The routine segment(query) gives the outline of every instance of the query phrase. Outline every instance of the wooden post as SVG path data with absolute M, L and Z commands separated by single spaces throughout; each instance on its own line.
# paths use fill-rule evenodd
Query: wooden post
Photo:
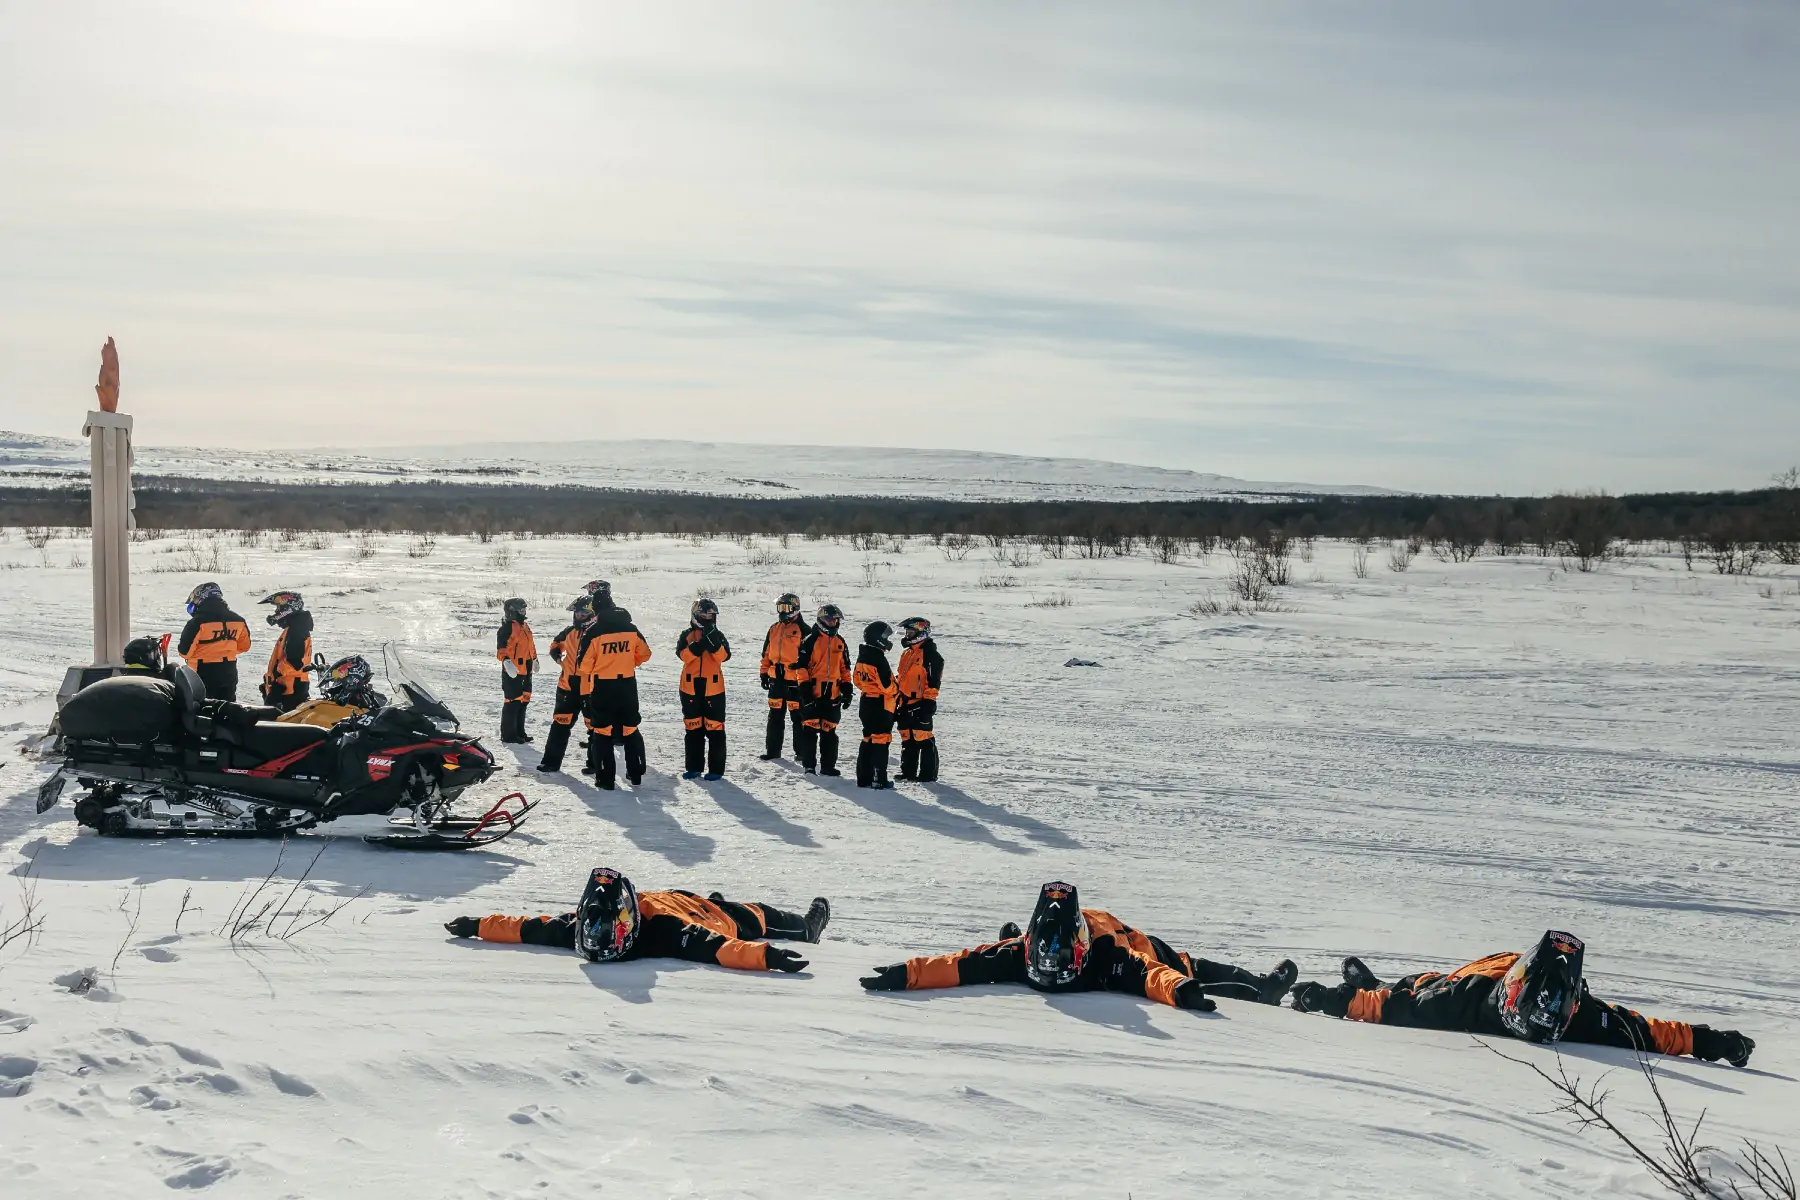
M 129 554 L 130 532 L 134 525 L 131 479 L 133 418 L 116 412 L 89 411 L 83 433 L 90 439 L 94 666 L 123 666 L 122 651 L 130 636 Z

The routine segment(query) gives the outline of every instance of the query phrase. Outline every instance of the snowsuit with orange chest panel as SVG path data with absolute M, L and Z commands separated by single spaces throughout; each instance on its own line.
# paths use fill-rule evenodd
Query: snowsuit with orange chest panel
M 635 785 L 640 782 L 647 767 L 645 744 L 639 728 L 641 717 L 636 676 L 637 668 L 652 658 L 651 650 L 631 620 L 629 611 L 621 608 L 598 609 L 595 620 L 583 634 L 579 649 L 579 674 L 589 738 L 589 767 L 601 789 L 614 789 L 617 769 L 614 744 L 623 743 L 627 778 Z
M 314 626 L 312 614 L 303 609 L 282 617 L 278 623 L 281 631 L 272 650 L 261 687 L 261 692 L 265 702 L 283 713 L 291 711 L 309 699 L 310 679 L 308 672 L 313 653 L 311 634 Z
M 856 782 L 858 787 L 887 787 L 889 758 L 897 705 L 897 695 L 894 676 L 886 657 L 880 648 L 866 642 L 859 646 L 858 660 L 853 672 L 853 684 L 861 694 L 859 710 L 862 732 L 856 767 Z
M 1163 940 L 1134 929 L 1103 910 L 1081 909 L 1091 939 L 1085 960 L 1072 982 L 1055 988 L 1038 985 L 1027 972 L 1026 940 L 1022 935 L 950 954 L 910 959 L 878 973 L 889 978 L 879 990 L 918 990 L 989 984 L 1023 984 L 1041 991 L 1070 992 L 1102 990 L 1122 992 L 1177 1007 L 1212 1007 L 1195 1002 L 1204 993 L 1248 1000 L 1264 999 L 1271 978 L 1178 951 Z
M 523 742 L 528 740 L 525 732 L 526 710 L 532 696 L 532 676 L 537 659 L 535 637 L 528 623 L 524 619 L 508 617 L 498 627 L 496 638 L 496 658 L 504 664 L 510 664 L 514 673 L 502 673 L 503 704 L 500 734 L 503 742 Z
M 1362 989 L 1349 982 L 1321 989 L 1307 1007 L 1331 1016 L 1370 1023 L 1507 1037 L 1514 1036 L 1499 1016 L 1499 983 L 1521 955 L 1515 951 L 1488 955 L 1447 973 L 1426 971 L 1410 974 L 1383 988 Z M 1728 1054 L 1714 1043 L 1721 1035 L 1708 1027 L 1646 1017 L 1633 1010 L 1592 997 L 1583 979 L 1579 1002 L 1563 1041 L 1604 1045 L 1669 1055 L 1693 1055 L 1714 1061 Z
M 794 742 L 797 754 L 802 741 L 801 688 L 797 675 L 801 643 L 811 630 L 804 620 L 798 616 L 792 621 L 779 620 L 771 625 L 765 637 L 760 667 L 761 683 L 768 696 L 769 713 L 767 718 L 765 756 L 771 758 L 779 757 L 782 749 L 785 725 L 791 720 L 794 731 Z
M 685 765 L 687 771 L 720 775 L 724 772 L 726 749 L 725 721 L 726 701 L 723 680 L 723 665 L 731 656 L 729 642 L 716 625 L 703 628 L 690 627 L 677 638 L 676 652 L 681 663 L 680 698 L 685 728 Z
M 554 705 L 551 728 L 547 734 L 539 770 L 558 771 L 563 761 L 575 718 L 582 710 L 582 699 L 578 674 L 582 630 L 572 623 L 558 633 L 552 642 L 549 654 L 560 670 Z
M 769 905 L 732 902 L 715 893 L 711 899 L 684 891 L 638 893 L 640 929 L 634 945 L 619 962 L 637 958 L 672 957 L 744 970 L 768 970 L 768 939 L 809 941 L 805 917 Z M 557 916 L 520 917 L 497 915 L 480 918 L 477 935 L 481 940 L 574 948 L 578 914 L 570 912 Z
M 178 651 L 190 667 L 200 676 L 209 698 L 236 702 L 238 680 L 237 659 L 251 648 L 249 629 L 243 618 L 230 609 L 222 597 L 214 596 L 200 602 L 184 627 L 178 643 Z
M 853 693 L 851 668 L 844 639 L 838 634 L 815 625 L 801 641 L 795 673 L 801 694 L 801 728 L 796 731 L 796 753 L 807 772 L 817 770 L 826 775 L 839 774 L 836 766 L 839 746 L 836 730 L 841 710 L 847 706 Z
M 896 677 L 898 700 L 897 722 L 902 743 L 900 775 L 902 779 L 933 783 L 938 779 L 939 753 L 934 730 L 934 721 L 944 662 L 932 638 L 903 648 Z

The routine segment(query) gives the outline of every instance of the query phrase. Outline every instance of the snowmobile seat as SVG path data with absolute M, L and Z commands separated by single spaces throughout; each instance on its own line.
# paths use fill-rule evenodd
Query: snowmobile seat
M 299 723 L 260 722 L 241 728 L 241 743 L 246 751 L 266 761 L 277 759 L 324 741 L 329 735 L 329 730 L 318 726 Z
M 205 686 L 196 672 L 185 664 L 176 664 L 173 671 L 178 716 L 181 726 L 188 732 L 197 736 L 210 736 L 210 721 L 201 717 L 201 706 L 207 700 Z

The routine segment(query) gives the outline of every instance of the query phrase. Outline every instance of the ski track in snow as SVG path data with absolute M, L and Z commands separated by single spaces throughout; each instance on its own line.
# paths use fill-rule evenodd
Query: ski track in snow
M 233 904 L 275 861 L 274 843 L 105 841 L 32 803 L 48 767 L 18 744 L 44 727 L 63 667 L 88 655 L 86 540 L 31 550 L 14 530 L 1 541 L 0 668 L 0 924 L 18 912 L 17 881 L 30 869 L 46 928 L 0 955 L 0 1191 L 31 1198 L 192 1191 L 224 1196 L 528 1196 L 1634 1196 L 1658 1194 L 1617 1148 L 1558 1119 L 1543 1085 L 1462 1035 L 1361 1026 L 1230 1001 L 1199 1015 L 1110 994 L 1048 997 L 1015 988 L 868 996 L 854 980 L 874 964 L 986 942 L 1054 876 L 1079 881 L 1084 899 L 1187 949 L 1262 970 L 1284 954 L 1327 981 L 1350 952 L 1387 974 L 1459 963 L 1564 926 L 1586 937 L 1595 992 L 1659 1015 L 1744 1029 L 1759 1040 L 1753 1070 L 1666 1059 L 1669 1099 L 1725 1146 L 1744 1134 L 1800 1147 L 1800 835 L 1793 818 L 1800 773 L 1800 583 L 1792 572 L 1742 582 L 1646 555 L 1581 576 L 1536 559 L 1487 559 L 1353 579 L 1345 547 L 1322 543 L 1274 615 L 1198 619 L 1186 610 L 1207 591 L 1224 598 L 1229 561 L 1067 560 L 999 567 L 982 548 L 953 563 L 921 539 L 869 554 L 796 538 L 769 567 L 729 541 L 441 538 L 430 558 L 408 558 L 406 536 L 316 546 L 171 536 L 134 545 L 137 630 L 177 629 L 193 554 L 222 556 L 216 576 L 257 637 L 242 693 L 248 699 L 269 643 L 254 600 L 281 585 L 305 592 L 328 659 L 397 637 L 472 729 L 491 731 L 499 702 L 492 633 L 504 595 L 530 598 L 544 648 L 581 582 L 607 576 L 656 650 L 641 679 L 652 772 L 642 791 L 609 793 L 532 772 L 536 749 L 495 746 L 506 769 L 490 794 L 518 788 L 544 801 L 525 832 L 485 853 L 409 855 L 314 831 L 287 848 L 282 891 L 330 843 L 288 910 L 375 890 L 294 941 L 215 934 Z M 777 593 L 843 604 L 852 628 L 922 612 L 937 623 L 948 668 L 940 719 L 945 782 L 876 794 L 758 761 L 763 714 L 754 661 Z M 805 976 L 746 974 L 664 960 L 591 967 L 565 953 L 455 941 L 440 928 L 452 915 L 566 910 L 590 865 L 622 866 L 643 887 L 686 887 L 795 906 L 829 894 L 835 919 Z M 732 643 L 730 774 L 717 786 L 681 781 L 672 642 L 699 587 L 716 596 Z M 1613 1050 L 1570 1046 L 1565 1058 L 1588 1078 L 1629 1064 Z M 1639 1086 L 1620 1071 L 1615 1107 L 1639 1120 Z M 550 709 L 547 684 L 531 711 L 540 738 Z

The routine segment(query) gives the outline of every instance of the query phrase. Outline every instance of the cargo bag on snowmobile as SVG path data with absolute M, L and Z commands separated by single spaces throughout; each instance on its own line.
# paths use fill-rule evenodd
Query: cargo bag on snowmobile
M 76 693 L 64 705 L 57 716 L 63 736 L 83 740 L 103 740 L 139 744 L 175 737 L 180 726 L 176 690 L 171 682 L 152 675 L 123 675 L 100 680 Z

